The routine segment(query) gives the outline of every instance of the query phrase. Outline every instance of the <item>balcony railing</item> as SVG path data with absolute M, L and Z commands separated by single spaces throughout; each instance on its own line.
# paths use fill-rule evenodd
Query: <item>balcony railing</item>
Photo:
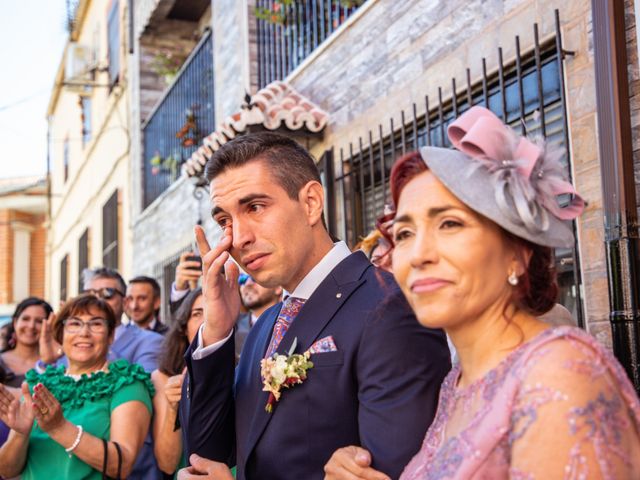
M 175 80 L 153 110 L 142 128 L 143 140 L 144 181 L 143 188 L 143 208 L 147 207 L 157 198 L 178 178 L 181 164 L 188 159 L 199 144 L 202 138 L 214 130 L 214 100 L 213 57 L 211 33 L 207 32 L 196 46 L 183 65 Z
M 258 71 L 260 88 L 276 80 L 282 80 L 291 72 L 360 7 L 361 1 L 346 2 L 342 0 L 294 0 L 289 6 L 284 6 L 273 0 L 256 0 L 256 8 L 258 12 L 267 10 L 277 12 L 273 19 L 267 20 L 259 18 L 257 22 L 258 36 Z

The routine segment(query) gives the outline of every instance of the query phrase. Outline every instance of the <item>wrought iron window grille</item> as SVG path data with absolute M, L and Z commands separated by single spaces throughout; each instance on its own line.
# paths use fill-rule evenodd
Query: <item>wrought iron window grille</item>
M 487 106 L 515 129 L 530 136 L 543 136 L 549 144 L 565 147 L 564 163 L 570 166 L 567 120 L 563 65 L 564 56 L 573 54 L 562 49 L 559 14 L 556 9 L 556 36 L 541 43 L 537 24 L 533 25 L 534 45 L 522 55 L 519 36 L 515 38 L 516 55 L 513 61 L 505 63 L 502 48 L 498 48 L 498 69 L 491 74 L 487 73 L 486 59 L 481 59 L 482 78 L 472 84 L 470 68 L 466 69 L 466 85 L 460 88 L 454 77 L 451 81 L 451 96 L 445 99 L 443 89 L 439 87 L 436 100 L 425 95 L 422 115 L 418 113 L 418 105 L 414 103 L 409 113 L 400 111 L 400 126 L 391 117 L 387 131 L 382 124 L 369 131 L 367 136 L 349 144 L 348 148 L 332 149 L 326 152 L 319 163 L 327 197 L 326 215 L 330 232 L 334 237 L 343 238 L 352 247 L 373 229 L 388 200 L 388 178 L 395 160 L 409 151 L 428 145 L 449 147 L 446 128 L 457 116 L 473 105 Z M 572 249 L 557 249 L 555 253 L 562 301 L 577 317 L 579 325 L 583 326 L 578 253 L 577 245 Z
M 296 68 L 321 44 L 361 6 L 355 4 L 350 6 L 337 0 L 300 0 L 291 2 L 289 6 L 283 6 L 283 15 L 289 20 L 284 24 L 257 18 L 258 74 L 259 87 L 261 88 L 276 80 L 281 80 L 285 78 Z M 273 0 L 256 0 L 256 9 L 267 9 L 273 6 Z
M 159 101 L 142 127 L 143 145 L 142 163 L 143 183 L 142 193 L 143 197 L 143 208 L 147 207 L 166 190 L 178 178 L 181 166 L 199 146 L 202 136 L 215 129 L 214 116 L 214 98 L 213 55 L 211 30 L 207 30 L 184 63 L 173 82 Z

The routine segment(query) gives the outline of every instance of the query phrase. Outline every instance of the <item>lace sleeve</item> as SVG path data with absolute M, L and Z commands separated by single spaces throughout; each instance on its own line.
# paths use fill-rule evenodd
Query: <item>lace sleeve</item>
M 569 479 L 596 478 L 610 479 L 640 478 L 640 446 L 637 415 L 629 401 L 629 384 L 619 366 L 603 352 L 577 340 L 561 339 L 549 343 L 534 354 L 522 369 L 522 382 L 512 410 L 509 440 L 511 455 L 511 477 L 516 479 L 563 478 Z

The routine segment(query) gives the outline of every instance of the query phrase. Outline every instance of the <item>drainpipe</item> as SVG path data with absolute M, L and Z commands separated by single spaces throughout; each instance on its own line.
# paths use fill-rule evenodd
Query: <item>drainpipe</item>
M 629 90 L 627 71 L 626 38 L 624 2 L 592 0 L 592 7 L 597 108 L 597 120 L 603 201 L 606 252 L 610 305 L 610 320 L 614 353 L 634 384 L 636 391 L 640 393 L 640 290 L 640 249 L 637 205 L 635 193 Z

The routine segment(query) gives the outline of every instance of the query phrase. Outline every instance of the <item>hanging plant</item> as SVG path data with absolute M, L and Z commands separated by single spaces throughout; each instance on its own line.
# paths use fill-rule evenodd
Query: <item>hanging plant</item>
M 296 18 L 289 18 L 290 13 L 291 13 L 287 7 L 291 6 L 297 3 L 303 3 L 295 0 L 273 0 L 271 7 L 256 7 L 254 11 L 256 18 L 273 24 L 286 25 L 291 23 L 295 23 Z M 361 6 L 366 0 L 333 0 L 333 3 L 338 7 L 352 8 Z
M 181 159 L 179 154 L 175 153 L 163 158 L 158 150 L 156 151 L 153 157 L 149 160 L 151 167 L 151 174 L 155 176 L 161 173 L 169 173 L 172 178 L 176 178 L 179 166 Z
M 193 108 L 190 108 L 185 111 L 186 119 L 184 124 L 181 128 L 176 134 L 176 138 L 180 139 L 182 147 L 191 147 L 197 145 L 198 141 L 198 137 L 199 133 Z
M 184 59 L 177 58 L 171 51 L 163 51 L 156 54 L 151 61 L 150 67 L 153 72 L 164 79 L 167 85 L 173 82 L 182 65 Z

